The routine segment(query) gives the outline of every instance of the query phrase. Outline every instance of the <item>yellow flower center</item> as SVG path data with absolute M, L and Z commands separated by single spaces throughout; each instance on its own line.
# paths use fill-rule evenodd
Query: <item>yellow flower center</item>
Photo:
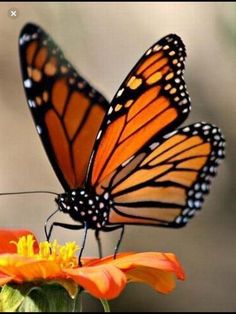
M 26 235 L 28 236 L 23 236 L 16 242 L 11 242 L 16 245 L 18 254 L 27 257 L 33 257 L 42 259 L 46 259 L 52 261 L 56 261 L 63 268 L 72 268 L 78 266 L 78 257 L 75 255 L 79 248 L 75 242 L 68 242 L 64 245 L 60 245 L 56 239 L 51 243 L 47 241 L 41 242 L 39 244 L 39 250 L 36 254 L 34 251 L 34 245 L 35 241 L 32 235 Z

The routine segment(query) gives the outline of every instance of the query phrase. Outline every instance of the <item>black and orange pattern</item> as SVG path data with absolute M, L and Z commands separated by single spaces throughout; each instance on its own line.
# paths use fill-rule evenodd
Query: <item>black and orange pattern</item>
M 147 51 L 130 73 L 119 89 L 111 104 L 103 123 L 99 137 L 95 146 L 96 151 L 91 169 L 92 175 L 91 181 L 92 185 L 97 185 L 108 175 L 145 145 L 157 134 L 161 135 L 175 128 L 185 120 L 190 110 L 190 101 L 183 78 L 184 62 L 186 54 L 184 46 L 180 38 L 176 35 L 169 35 L 161 40 Z M 104 157 L 104 150 L 106 153 Z
M 149 224 L 172 227 L 180 227 L 186 224 L 190 218 L 194 216 L 197 210 L 201 208 L 204 195 L 209 192 L 210 178 L 215 175 L 215 170 L 224 153 L 224 140 L 218 128 L 206 123 L 196 123 L 196 124 L 183 128 L 168 135 L 160 140 L 156 138 L 157 142 L 153 142 L 145 151 L 138 154 L 126 165 L 125 165 L 110 178 L 111 186 L 111 196 L 114 201 L 110 214 L 109 220 L 111 223 L 115 222 L 137 224 Z
M 24 84 L 29 106 L 33 115 L 36 126 L 44 145 L 45 149 L 57 175 L 65 190 L 83 186 L 90 156 L 92 151 L 95 139 L 108 106 L 108 103 L 103 96 L 86 82 L 66 59 L 62 52 L 49 36 L 40 28 L 28 23 L 21 33 L 20 38 L 20 55 Z
M 94 89 L 77 73 L 51 38 L 38 26 L 27 24 L 22 31 L 19 39 L 21 61 L 24 84 L 28 101 L 36 126 L 53 167 L 65 190 L 56 201 L 61 211 L 71 214 L 72 218 L 89 228 L 106 231 L 128 224 L 152 225 L 166 227 L 183 227 L 202 206 L 205 194 L 209 193 L 209 186 L 220 160 L 224 157 L 224 139 L 220 131 L 216 126 L 203 122 L 176 129 L 187 117 L 191 108 L 190 100 L 183 77 L 186 52 L 182 40 L 176 35 L 171 34 L 161 39 L 149 49 L 131 71 L 120 87 L 110 105 L 101 94 Z

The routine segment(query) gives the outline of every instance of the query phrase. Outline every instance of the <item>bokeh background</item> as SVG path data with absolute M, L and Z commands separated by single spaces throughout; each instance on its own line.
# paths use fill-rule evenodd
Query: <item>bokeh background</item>
M 236 114 L 236 3 L 162 2 L 134 2 L 126 3 L 118 2 L 104 3 L 100 2 L 34 3 L 0 3 L 0 191 L 50 190 L 62 193 L 62 189 L 47 158 L 35 129 L 25 98 L 20 74 L 18 50 L 18 37 L 20 30 L 24 24 L 31 21 L 37 23 L 49 32 L 81 74 L 110 99 L 114 94 L 128 72 L 148 47 L 167 33 L 175 33 L 182 37 L 187 49 L 187 59 L 185 77 L 193 105 L 192 112 L 185 125 L 202 120 L 214 123 L 221 128 L 227 140 L 227 157 L 219 169 L 219 173 L 212 185 L 211 194 L 207 197 L 201 213 L 189 223 L 187 227 L 177 230 L 165 230 L 152 227 L 127 227 L 122 247 L 124 251 L 167 251 L 176 253 L 186 270 L 187 278 L 185 282 L 178 282 L 176 290 L 172 294 L 165 296 L 156 294 L 150 287 L 131 283 L 118 299 L 111 302 L 111 311 L 137 311 L 141 312 L 164 311 L 236 311 L 236 235 L 235 186 L 236 168 L 234 164 L 236 157 L 235 142 Z M 34 231 L 39 239 L 44 239 L 43 228 L 44 221 L 55 208 L 54 198 L 50 194 L 0 197 L 0 227 L 13 228 L 28 228 Z M 73 239 L 81 242 L 82 232 L 57 229 L 53 235 L 63 242 Z M 117 232 L 102 235 L 105 254 L 111 253 L 119 235 Z M 97 249 L 93 233 L 89 233 L 85 255 L 97 255 Z M 84 306 L 84 311 L 101 311 L 100 303 L 87 296 Z M 20 15 L 15 19 L 8 17 L 8 9 L 16 7 Z M 58 216 L 58 220 L 70 220 Z

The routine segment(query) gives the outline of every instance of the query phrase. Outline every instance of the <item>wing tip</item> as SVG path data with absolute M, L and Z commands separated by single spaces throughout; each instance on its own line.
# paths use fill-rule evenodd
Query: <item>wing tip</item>
M 37 39 L 39 35 L 39 33 L 43 32 L 45 33 L 41 27 L 34 23 L 28 22 L 30 23 L 26 23 L 22 28 L 20 32 L 18 42 L 19 40 L 19 46 L 23 46 L 26 43 L 33 40 Z
M 186 58 L 186 48 L 184 43 L 181 37 L 178 35 L 174 33 L 171 33 L 163 37 L 160 41 L 161 44 L 167 44 L 171 46 L 171 47 L 174 51 L 178 51 L 179 54 L 180 52 L 182 57 Z
M 32 34 L 37 32 L 42 29 L 41 28 L 41 27 L 36 24 L 32 22 L 29 22 L 25 24 L 22 28 L 20 32 L 20 37 L 21 37 L 25 34 L 27 34 L 32 35 Z

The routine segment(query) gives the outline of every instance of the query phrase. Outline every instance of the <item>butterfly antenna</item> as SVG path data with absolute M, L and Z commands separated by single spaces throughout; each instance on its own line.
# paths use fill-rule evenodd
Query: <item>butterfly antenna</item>
M 43 193 L 56 195 L 58 196 L 59 194 L 54 192 L 48 191 L 23 191 L 19 192 L 10 192 L 0 193 L 0 196 L 13 195 L 31 194 L 45 194 Z

